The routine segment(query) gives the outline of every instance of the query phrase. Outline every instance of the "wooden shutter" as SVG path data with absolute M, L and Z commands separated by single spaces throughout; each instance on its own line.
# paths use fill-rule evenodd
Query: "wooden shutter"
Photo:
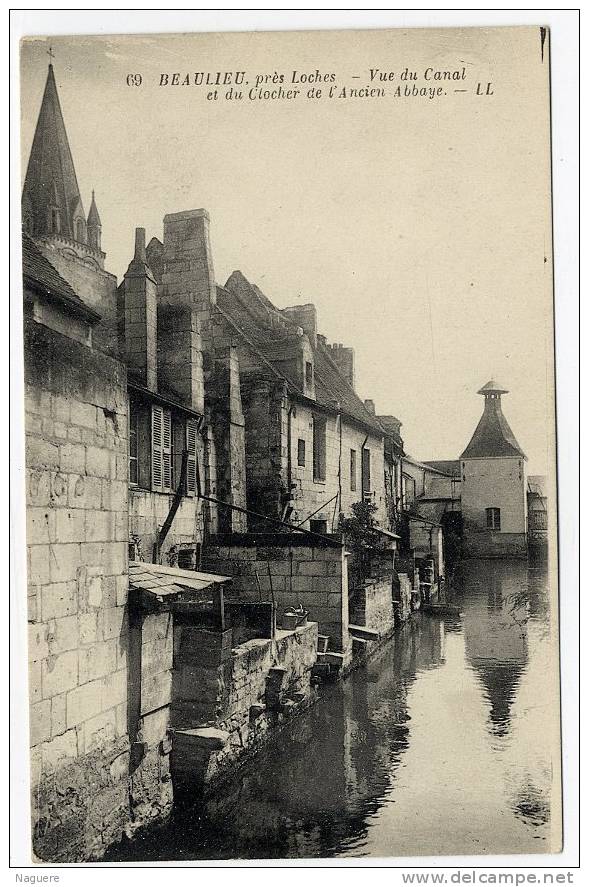
M 362 468 L 363 488 L 363 492 L 367 493 L 371 491 L 371 454 L 369 449 L 364 448 L 362 451 Z
M 151 485 L 153 490 L 163 491 L 163 474 L 162 465 L 163 461 L 162 457 L 163 451 L 163 416 L 164 410 L 159 406 L 152 404 L 152 481 Z
M 163 435 L 162 458 L 163 486 L 164 490 L 168 491 L 172 489 L 172 432 L 171 413 L 167 410 L 163 410 Z
M 197 429 L 196 422 L 192 420 L 188 420 L 186 424 L 186 448 L 188 453 L 186 483 L 186 490 L 189 495 L 195 495 L 197 490 L 196 480 L 197 462 Z

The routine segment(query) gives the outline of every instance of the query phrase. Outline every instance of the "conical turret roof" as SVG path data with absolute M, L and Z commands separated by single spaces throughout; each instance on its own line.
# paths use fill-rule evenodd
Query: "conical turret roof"
M 483 414 L 468 445 L 461 455 L 461 459 L 470 458 L 517 456 L 526 458 L 513 433 L 502 411 L 501 402 L 501 395 L 509 392 L 492 380 L 477 392 L 485 396 L 485 404 Z
M 76 174 L 61 109 L 52 65 L 50 63 L 45 88 L 32 146 L 23 191 L 23 203 L 32 215 L 32 232 L 35 237 L 50 233 L 48 207 L 53 206 L 59 210 L 60 232 L 69 237 L 74 238 L 73 214 L 78 206 L 83 210 Z

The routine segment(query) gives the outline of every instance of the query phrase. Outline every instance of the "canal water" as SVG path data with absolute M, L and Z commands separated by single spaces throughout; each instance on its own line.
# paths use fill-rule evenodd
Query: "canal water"
M 339 685 L 324 688 L 321 700 L 256 758 L 254 765 L 227 785 L 201 809 L 178 809 L 165 827 L 119 848 L 110 860 L 172 860 L 419 856 L 441 854 L 536 853 L 557 850 L 558 810 L 551 810 L 551 799 L 558 784 L 558 750 L 551 724 L 557 716 L 554 648 L 545 568 L 521 561 L 465 561 L 455 575 L 453 597 L 462 615 L 446 619 L 418 614 L 380 650 L 376 658 Z

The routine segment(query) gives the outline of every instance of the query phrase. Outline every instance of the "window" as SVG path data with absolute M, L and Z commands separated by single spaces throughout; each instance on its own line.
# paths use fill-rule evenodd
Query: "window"
M 197 491 L 197 426 L 195 421 L 189 419 L 186 424 L 186 448 L 188 452 L 186 483 L 186 491 L 188 495 L 196 495 Z
M 486 514 L 487 528 L 490 529 L 501 530 L 500 509 L 498 508 L 486 508 Z
M 139 478 L 138 453 L 139 421 L 139 416 L 137 406 L 131 402 L 129 408 L 129 483 L 137 486 Z
M 51 233 L 60 233 L 60 224 L 59 209 L 51 209 L 51 220 L 50 225 L 51 229 Z
M 324 519 L 314 519 L 309 522 L 311 532 L 320 534 L 324 535 L 327 534 L 327 521 Z
M 364 493 L 371 491 L 371 454 L 369 449 L 364 448 L 362 451 L 362 489 Z
M 321 417 L 313 416 L 313 477 L 314 481 L 325 481 L 326 475 L 326 420 Z
M 305 364 L 305 380 L 307 385 L 313 385 L 313 366 L 311 362 L 307 361 Z
M 86 238 L 85 233 L 85 223 L 83 219 L 79 219 L 76 223 L 76 240 L 81 243 L 85 243 Z
M 297 448 L 297 463 L 299 467 L 304 467 L 306 463 L 306 444 L 304 439 L 298 439 Z
M 357 454 L 356 450 L 352 449 L 350 451 L 350 491 L 357 491 Z
M 178 568 L 188 570 L 196 570 L 196 549 L 192 548 L 178 550 L 178 558 L 177 562 Z
M 171 441 L 171 412 L 158 405 L 152 405 L 152 490 L 169 492 L 172 488 L 172 464 Z

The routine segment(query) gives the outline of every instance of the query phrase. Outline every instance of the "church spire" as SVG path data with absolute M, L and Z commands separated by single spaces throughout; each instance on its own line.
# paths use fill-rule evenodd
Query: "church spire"
M 34 237 L 39 237 L 60 235 L 84 243 L 86 234 L 86 222 L 75 170 L 61 109 L 54 75 L 53 66 L 50 62 L 40 111 L 34 136 L 23 191 L 23 217 L 29 233 Z

